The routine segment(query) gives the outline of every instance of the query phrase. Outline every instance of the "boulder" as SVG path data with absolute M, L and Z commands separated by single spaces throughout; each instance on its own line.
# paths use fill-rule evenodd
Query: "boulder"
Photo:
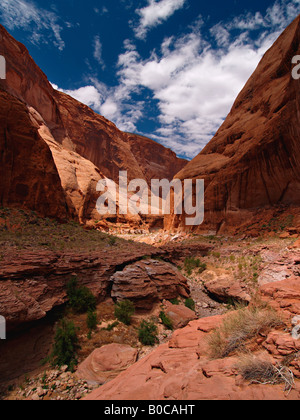
M 169 302 L 167 302 L 165 312 L 168 318 L 172 321 L 173 327 L 175 329 L 183 328 L 184 327 L 191 321 L 197 319 L 195 312 L 188 308 L 184 306 L 180 305 L 174 305 Z
M 189 297 L 189 289 L 186 278 L 172 265 L 163 261 L 148 259 L 127 266 L 121 271 L 117 271 L 111 278 L 112 287 L 111 292 L 111 296 L 116 300 L 131 300 L 138 309 L 151 310 L 155 302 L 173 299 L 179 296 Z
M 103 384 L 114 378 L 121 372 L 136 362 L 138 355 L 138 350 L 127 345 L 117 344 L 109 344 L 93 351 L 93 353 L 84 360 L 78 367 L 76 374 L 79 378 L 87 382 Z
M 220 301 L 227 302 L 230 300 L 241 302 L 250 302 L 251 298 L 244 288 L 239 282 L 235 280 L 232 274 L 225 270 L 219 269 L 213 270 L 207 270 L 201 274 L 201 279 L 204 283 L 204 287 L 209 294 Z

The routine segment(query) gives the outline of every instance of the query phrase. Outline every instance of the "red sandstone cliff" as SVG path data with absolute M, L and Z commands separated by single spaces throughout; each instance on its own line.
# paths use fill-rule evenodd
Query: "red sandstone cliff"
M 11 205 L 22 208 L 27 208 L 49 216 L 64 219 L 73 213 L 73 208 L 71 203 L 67 204 L 68 200 L 62 187 L 59 175 L 51 153 L 47 145 L 40 136 L 36 128 L 32 125 L 26 105 L 22 101 L 0 89 L 0 205 L 6 207 Z
M 95 217 L 94 212 L 97 197 L 96 185 L 100 178 L 107 177 L 118 182 L 119 170 L 127 170 L 129 180 L 136 178 L 150 180 L 153 175 L 170 179 L 184 166 L 185 161 L 177 158 L 173 152 L 146 138 L 129 136 L 121 131 L 111 122 L 94 112 L 90 108 L 67 95 L 53 89 L 46 76 L 35 63 L 29 54 L 25 46 L 17 42 L 0 24 L 0 54 L 5 57 L 7 65 L 7 80 L 0 80 L 0 92 L 6 92 L 7 107 L 9 107 L 9 98 L 17 99 L 22 102 L 23 112 L 26 116 L 30 140 L 34 142 L 38 136 L 51 160 L 50 148 L 55 164 L 53 170 L 60 179 L 56 179 L 56 183 L 48 183 L 48 188 L 55 186 L 51 193 L 58 194 L 62 184 L 66 197 L 57 199 L 66 202 L 62 205 L 70 213 L 75 212 L 81 221 Z M 44 205 L 44 213 L 42 207 L 37 205 L 32 196 L 26 200 L 12 198 L 12 204 L 17 204 L 21 201 L 25 207 L 37 209 L 43 214 L 48 215 L 47 210 L 48 206 Z M 9 126 L 13 129 L 18 126 L 22 129 L 17 117 L 11 117 Z M 32 171 L 23 171 L 24 183 L 31 183 Z M 7 190 L 6 178 L 1 177 L 1 189 Z M 5 134 L 1 132 L 1 144 L 6 144 Z M 28 159 L 24 148 L 23 162 Z M 38 181 L 44 183 L 46 179 L 42 178 Z M 10 200 L 6 197 L 5 203 L 9 204 Z M 12 156 L 6 153 L 6 160 Z M 12 160 L 5 163 L 12 166 Z M 43 197 L 46 204 L 49 197 Z M 37 161 L 42 165 L 38 156 Z M 147 155 L 143 156 L 143 149 Z
M 205 222 L 198 230 L 225 231 L 239 226 L 250 218 L 258 209 L 272 207 L 278 205 L 287 206 L 291 205 L 300 206 L 300 81 L 292 79 L 292 57 L 300 54 L 300 17 L 298 17 L 289 26 L 264 56 L 253 74 L 236 100 L 227 118 L 214 137 L 198 156 L 193 159 L 175 178 L 205 179 Z M 174 215 L 165 219 L 165 228 L 170 229 L 178 228 L 185 229 L 185 217 Z
M 128 133 L 128 139 L 132 152 L 142 169 L 144 176 L 150 186 L 152 179 L 165 179 L 172 180 L 175 174 L 185 167 L 188 161 L 178 158 L 172 150 L 166 148 L 160 144 L 144 136 Z

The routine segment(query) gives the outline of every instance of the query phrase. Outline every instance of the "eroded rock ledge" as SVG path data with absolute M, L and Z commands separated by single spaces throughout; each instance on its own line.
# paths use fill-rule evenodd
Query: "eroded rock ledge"
M 9 330 L 23 323 L 35 321 L 43 318 L 54 308 L 67 302 L 66 284 L 74 273 L 78 278 L 78 283 L 89 288 L 99 301 L 111 296 L 116 299 L 132 299 L 138 307 L 151 309 L 152 305 L 156 302 L 163 299 L 172 299 L 180 295 L 185 297 L 189 295 L 189 290 L 186 279 L 177 269 L 167 262 L 153 259 L 165 253 L 164 251 L 143 244 L 137 249 L 129 252 L 116 249 L 88 254 L 79 252 L 75 254 L 70 252 L 31 251 L 11 252 L 2 258 L 0 270 L 0 302 L 1 314 L 6 317 Z

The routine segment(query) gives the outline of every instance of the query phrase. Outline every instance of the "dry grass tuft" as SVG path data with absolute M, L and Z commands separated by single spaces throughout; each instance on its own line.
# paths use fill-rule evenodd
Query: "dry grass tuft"
M 213 359 L 224 358 L 236 350 L 243 348 L 247 340 L 251 339 L 260 333 L 265 332 L 273 328 L 278 327 L 283 325 L 282 321 L 276 312 L 269 308 L 263 307 L 253 307 L 249 308 L 243 308 L 229 314 L 224 320 L 222 325 L 211 333 L 208 340 L 210 351 L 210 355 Z
M 242 376 L 245 380 L 250 381 L 251 384 L 275 385 L 285 383 L 285 391 L 290 392 L 294 386 L 294 376 L 291 370 L 287 366 L 281 365 L 274 366 L 271 362 L 266 361 L 252 355 L 245 354 L 240 357 L 239 361 L 236 366 L 238 371 Z

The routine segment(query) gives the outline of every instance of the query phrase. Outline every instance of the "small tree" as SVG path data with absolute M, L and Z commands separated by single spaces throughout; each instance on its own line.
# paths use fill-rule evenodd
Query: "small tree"
M 77 363 L 77 352 L 80 348 L 77 333 L 78 328 L 75 327 L 73 321 L 69 321 L 62 319 L 58 325 L 56 329 L 54 346 L 50 357 L 51 362 L 52 366 L 60 366 L 67 365 L 69 369 L 73 371 L 75 366 Z
M 91 310 L 91 308 L 88 312 L 87 317 L 87 326 L 90 331 L 98 329 L 97 328 L 98 321 L 97 318 L 97 313 L 94 311 Z
M 139 341 L 144 345 L 151 346 L 153 346 L 160 341 L 157 339 L 158 330 L 157 326 L 152 322 L 143 320 L 140 325 L 138 332 Z
M 130 325 L 132 317 L 135 312 L 135 308 L 134 304 L 131 301 L 127 300 L 123 300 L 125 301 L 118 302 L 115 306 L 115 315 L 118 320 L 126 325 Z

